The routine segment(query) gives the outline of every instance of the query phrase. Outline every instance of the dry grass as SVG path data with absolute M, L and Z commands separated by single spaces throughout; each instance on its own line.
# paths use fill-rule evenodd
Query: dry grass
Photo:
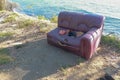
M 102 38 L 101 42 L 102 40 L 102 44 L 106 45 L 107 46 L 111 47 L 111 49 L 115 48 L 116 50 L 116 51 L 120 52 L 120 40 L 117 36 L 113 35 L 105 35 L 107 36 L 103 35 Z
M 54 29 L 54 27 L 55 29 L 57 25 L 53 23 L 47 22 L 40 22 L 39 24 L 40 28 L 40 32 L 45 33 L 46 33 Z
M 1 72 L 3 73 L 0 73 L 0 80 L 12 80 L 12 76 L 9 74 L 5 73 Z
M 34 21 L 30 19 L 25 19 L 18 22 L 18 28 L 26 28 L 32 26 L 33 26 L 35 21 Z
M 13 60 L 11 56 L 9 54 L 9 50 L 6 48 L 1 48 L 0 51 L 0 65 L 8 63 L 12 61 Z
M 7 16 L 3 22 L 3 23 L 16 21 L 16 18 L 20 16 L 19 15 L 15 13 L 12 13 L 8 16 Z
M 0 38 L 9 37 L 10 37 L 15 33 L 9 32 L 0 32 Z
M 53 23 L 57 23 L 58 21 L 58 16 L 54 16 L 49 20 Z

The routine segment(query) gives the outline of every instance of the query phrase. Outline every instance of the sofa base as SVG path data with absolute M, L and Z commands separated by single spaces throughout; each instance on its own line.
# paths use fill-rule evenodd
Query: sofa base
M 72 52 L 73 54 L 83 57 L 85 56 L 82 56 L 82 55 L 78 47 L 68 46 L 62 46 L 57 43 L 53 41 L 48 38 L 47 39 L 48 44 L 61 48 L 66 51 Z

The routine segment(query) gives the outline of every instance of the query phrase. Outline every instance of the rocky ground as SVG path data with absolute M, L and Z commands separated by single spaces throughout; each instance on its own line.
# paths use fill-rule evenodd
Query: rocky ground
M 104 75 L 106 73 L 107 73 L 117 80 L 120 80 L 120 53 L 117 52 L 109 47 L 102 44 L 100 44 L 100 45 L 92 59 L 91 59 L 87 61 L 82 58 L 71 53 L 47 44 L 46 37 L 46 32 L 55 28 L 56 24 L 50 22 L 46 20 L 41 20 L 23 15 L 17 15 L 10 12 L 4 12 L 0 13 L 1 18 L 0 19 L 0 33 L 8 33 L 12 35 L 8 35 L 5 37 L 1 37 L 0 42 L 0 48 L 8 48 L 9 50 L 10 55 L 13 59 L 13 61 L 7 64 L 3 65 L 0 66 L 0 80 L 94 80 L 98 79 Z M 13 15 L 11 20 L 11 14 Z

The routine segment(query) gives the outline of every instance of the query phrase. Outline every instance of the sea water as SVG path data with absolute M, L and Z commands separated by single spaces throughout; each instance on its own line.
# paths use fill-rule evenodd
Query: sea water
M 20 12 L 24 13 L 31 16 L 37 16 L 42 15 L 46 17 L 46 18 L 50 18 L 55 15 L 57 15 L 60 13 L 58 12 L 65 11 L 72 11 L 77 12 L 90 13 L 94 13 L 102 15 L 106 17 L 105 21 L 104 32 L 104 33 L 108 34 L 109 33 L 114 33 L 118 35 L 120 35 L 120 0 L 12 0 L 10 1 L 17 2 L 20 4 L 21 11 Z

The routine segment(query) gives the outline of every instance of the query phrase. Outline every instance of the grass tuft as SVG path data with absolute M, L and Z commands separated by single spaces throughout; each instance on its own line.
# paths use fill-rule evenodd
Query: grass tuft
M 67 69 L 66 69 L 62 67 L 60 70 L 64 75 L 67 75 L 68 73 Z
M 41 23 L 40 26 L 40 32 L 44 32 L 42 33 L 46 32 L 44 33 L 48 32 L 49 28 L 48 30 L 48 25 L 45 23 Z
M 22 44 L 20 45 L 15 45 L 16 50 L 17 49 L 21 48 L 25 46 L 26 45 Z
M 110 46 L 111 48 L 115 48 L 119 50 L 120 52 L 120 39 L 114 35 L 103 35 L 101 39 L 101 43 L 104 45 Z
M 49 20 L 53 23 L 57 23 L 58 21 L 58 16 L 54 16 Z
M 10 37 L 15 33 L 9 32 L 0 32 L 0 38 L 9 37 Z
M 44 16 L 39 15 L 38 18 L 38 19 L 42 20 L 46 20 L 48 19 Z
M 40 32 L 45 33 L 47 33 L 53 29 L 54 29 L 54 26 L 52 24 L 46 23 L 41 23 L 39 24 L 40 28 Z
M 21 21 L 18 23 L 18 28 L 24 28 L 34 25 L 34 21 L 30 19 L 26 19 Z
M 6 12 L 6 10 L 1 10 L 0 13 L 1 14 Z
M 0 65 L 8 63 L 12 61 L 14 59 L 12 59 L 10 55 L 9 57 L 9 50 L 7 48 L 3 48 L 1 49 L 0 50 Z
M 10 14 L 6 19 L 5 17 L 5 20 L 3 22 L 3 23 L 16 21 L 16 17 L 20 16 L 19 15 L 15 13 Z

